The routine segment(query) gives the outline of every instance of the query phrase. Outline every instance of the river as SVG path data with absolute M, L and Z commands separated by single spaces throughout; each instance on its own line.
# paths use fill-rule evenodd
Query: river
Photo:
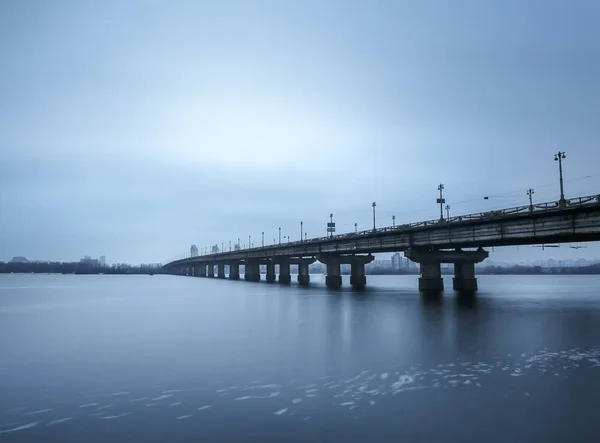
M 177 276 L 42 275 L 0 275 L 0 440 L 10 442 L 103 442 L 264 441 L 425 442 L 596 442 L 600 427 L 600 276 L 480 276 L 477 297 L 464 297 L 448 291 L 441 297 L 424 297 L 417 292 L 416 276 L 367 276 L 367 291 L 352 292 L 346 275 L 340 292 L 326 289 L 321 275 L 313 275 L 310 288 Z

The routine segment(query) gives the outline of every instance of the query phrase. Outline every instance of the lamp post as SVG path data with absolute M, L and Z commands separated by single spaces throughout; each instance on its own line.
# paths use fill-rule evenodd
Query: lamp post
M 302 243 L 303 239 L 303 223 L 301 220 L 300 224 L 301 230 L 300 240 Z
M 437 203 L 440 205 L 440 221 L 442 222 L 444 221 L 443 214 L 443 204 L 445 203 L 445 199 L 443 197 L 444 184 L 440 184 L 437 189 L 438 189 L 440 193 L 440 197 L 437 199 Z
M 372 203 L 373 213 L 373 231 L 376 231 L 376 216 L 375 214 L 376 202 L 374 202 Z
M 281 244 L 281 227 L 279 227 L 279 244 Z
M 560 190 L 560 196 L 559 205 L 560 207 L 564 207 L 566 205 L 566 201 L 564 197 L 563 180 L 562 163 L 562 159 L 566 158 L 565 152 L 560 152 L 560 151 L 556 154 L 555 155 L 554 160 L 559 162 L 559 168 Z
M 240 238 L 238 238 L 237 241 L 238 251 L 240 248 Z
M 395 215 L 392 215 L 393 228 L 395 228 L 395 219 L 396 219 Z
M 231 253 L 231 240 L 229 240 L 229 250 Z
M 333 237 L 333 215 L 334 214 L 330 213 L 330 223 L 328 227 L 328 230 L 330 234 L 330 237 Z
M 262 247 L 264 247 L 264 230 L 262 233 Z
M 530 189 L 527 190 L 527 194 L 529 198 L 530 205 L 529 206 L 529 211 L 533 211 L 533 207 L 532 196 L 534 194 L 534 190 L 530 188 Z
M 221 253 L 225 252 L 224 251 L 224 244 L 222 241 Z
M 354 225 L 355 229 L 355 233 L 356 235 L 358 231 L 357 230 L 357 224 L 355 221 Z
M 252 248 L 251 247 L 251 235 L 249 235 L 249 238 L 248 249 Z
M 447 220 L 449 220 L 450 216 L 449 218 L 449 214 L 450 206 L 448 205 L 445 206 L 447 216 Z
M 307 241 L 307 234 L 305 231 L 304 236 L 305 241 Z

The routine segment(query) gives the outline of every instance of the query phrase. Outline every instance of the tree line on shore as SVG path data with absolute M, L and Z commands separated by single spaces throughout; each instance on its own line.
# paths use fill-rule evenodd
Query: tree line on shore
M 136 266 L 125 264 L 114 264 L 110 266 L 97 266 L 76 262 L 30 262 L 24 263 L 4 262 L 0 262 L 0 273 L 47 273 L 70 274 L 145 274 L 164 273 L 164 269 L 142 265 Z

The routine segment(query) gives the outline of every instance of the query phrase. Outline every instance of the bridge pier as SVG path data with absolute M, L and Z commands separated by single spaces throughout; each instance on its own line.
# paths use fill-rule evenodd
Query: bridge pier
M 245 272 L 244 276 L 245 280 L 257 282 L 260 281 L 260 266 L 259 262 L 256 262 L 246 261 L 245 266 Z
M 282 284 L 286 284 L 286 285 L 291 283 L 290 266 L 290 264 L 288 260 L 283 260 L 279 262 L 279 283 Z
M 459 247 L 456 250 L 450 251 L 439 250 L 433 251 L 408 249 L 405 253 L 406 257 L 415 262 L 420 263 L 421 273 L 419 280 L 419 290 L 425 292 L 436 292 L 443 291 L 444 287 L 441 275 L 441 263 L 454 263 L 454 268 L 455 276 L 453 280 L 453 289 L 461 291 L 477 291 L 477 286 L 474 265 L 482 261 L 489 256 L 488 252 L 480 248 L 475 251 L 462 251 Z
M 444 283 L 441 274 L 441 261 L 426 261 L 420 263 L 420 267 L 421 275 L 419 279 L 419 291 L 424 292 L 440 292 L 444 290 Z
M 214 278 L 215 274 L 214 273 L 214 263 L 209 263 L 207 266 L 207 276 L 210 278 Z
M 298 275 L 297 280 L 300 285 L 305 286 L 309 285 L 310 279 L 309 269 L 309 265 L 313 263 L 316 260 L 312 259 L 300 259 L 298 262 Z
M 239 267 L 239 262 L 230 262 L 229 265 L 229 279 L 234 280 L 239 280 L 240 276 Z
M 206 264 L 201 264 L 196 266 L 196 271 L 195 275 L 199 277 L 206 277 Z
M 223 279 L 225 278 L 225 263 L 223 262 L 217 264 L 217 277 Z
M 365 264 L 369 263 L 375 259 L 371 254 L 367 256 L 353 256 L 350 261 L 351 267 L 351 272 L 350 281 L 353 288 L 358 289 L 363 289 L 366 285 Z
M 275 269 L 275 264 L 273 260 L 268 260 L 267 264 L 266 265 L 266 281 L 270 283 L 275 282 L 276 278 Z

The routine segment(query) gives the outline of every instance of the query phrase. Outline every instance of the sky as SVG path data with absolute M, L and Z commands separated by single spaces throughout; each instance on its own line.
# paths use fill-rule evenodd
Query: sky
M 166 262 L 196 246 L 235 242 L 260 244 L 262 231 L 270 244 L 279 233 L 299 240 L 301 220 L 309 237 L 324 235 L 331 212 L 339 233 L 372 227 L 372 201 L 376 201 L 376 225 L 399 223 L 439 218 L 437 185 L 443 183 L 451 215 L 529 204 L 526 190 L 533 187 L 535 202 L 559 199 L 557 151 L 565 151 L 564 170 L 566 197 L 600 194 L 600 69 L 600 2 L 544 0 L 294 1 L 21 1 L 3 0 L 0 7 L 0 261 L 19 255 L 32 260 L 77 260 L 85 255 L 107 257 L 107 262 Z M 585 249 L 495 248 L 492 259 L 600 258 L 600 245 L 590 244 Z

